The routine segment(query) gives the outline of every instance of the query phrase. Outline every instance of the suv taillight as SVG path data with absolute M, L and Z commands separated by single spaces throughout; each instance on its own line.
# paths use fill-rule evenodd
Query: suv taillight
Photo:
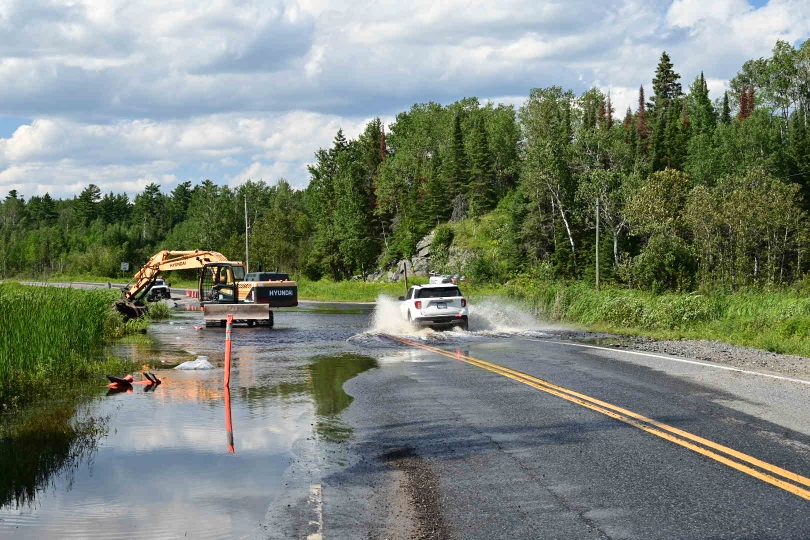
M 415 308 L 419 310 L 423 309 L 422 308 L 422 302 L 420 301 L 415 301 Z
M 465 307 L 466 307 L 467 303 L 466 299 L 464 298 L 461 299 L 461 304 L 462 308 Z

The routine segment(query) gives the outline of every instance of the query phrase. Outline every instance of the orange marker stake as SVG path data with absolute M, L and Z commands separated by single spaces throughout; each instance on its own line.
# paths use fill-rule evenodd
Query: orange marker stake
M 233 433 L 231 410 L 231 399 L 229 387 L 225 385 L 224 390 L 226 431 L 227 436 L 228 452 L 231 453 L 235 453 Z
M 232 329 L 233 317 L 232 313 L 227 315 L 225 345 L 225 360 L 224 383 L 225 388 L 229 388 L 232 350 Z

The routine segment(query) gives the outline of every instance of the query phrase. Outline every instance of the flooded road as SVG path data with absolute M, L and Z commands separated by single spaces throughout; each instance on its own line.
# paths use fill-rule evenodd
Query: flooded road
M 164 383 L 149 391 L 138 385 L 132 392 L 109 395 L 100 380 L 97 399 L 81 405 L 66 403 L 30 413 L 15 434 L 16 446 L 0 442 L 0 489 L 0 516 L 0 538 L 216 538 L 301 539 L 592 538 L 806 538 L 810 525 L 810 414 L 809 381 L 681 358 L 570 341 L 561 329 L 545 326 L 523 311 L 499 301 L 478 301 L 471 312 L 470 332 L 415 330 L 402 322 L 396 302 L 382 298 L 375 306 L 303 303 L 299 309 L 278 313 L 275 329 L 235 327 L 230 391 L 223 390 L 224 329 L 201 329 L 200 312 L 184 312 L 149 329 L 149 340 L 136 339 L 117 345 L 117 353 L 148 363 Z M 177 371 L 172 366 L 204 356 L 215 366 L 208 371 Z
M 155 343 L 118 344 L 116 353 L 152 364 L 166 365 L 167 369 L 151 369 L 165 382 L 149 393 L 136 386 L 132 392 L 100 397 L 77 412 L 77 419 L 94 418 L 104 422 L 104 431 L 90 451 L 76 455 L 30 500 L 10 503 L 0 509 L 0 536 L 18 538 L 241 538 L 256 535 L 271 502 L 284 488 L 282 476 L 295 459 L 294 441 L 317 438 L 338 441 L 350 436 L 350 428 L 336 417 L 352 400 L 341 389 L 344 381 L 376 365 L 376 360 L 347 339 L 369 328 L 371 306 L 310 305 L 296 311 L 279 314 L 275 330 L 234 328 L 234 358 L 230 387 L 230 405 L 234 453 L 229 452 L 225 421 L 227 400 L 222 385 L 224 329 L 195 330 L 201 321 L 200 313 L 181 313 L 168 322 L 154 324 L 149 332 Z M 204 371 L 178 371 L 167 367 L 201 355 L 207 356 L 217 369 Z

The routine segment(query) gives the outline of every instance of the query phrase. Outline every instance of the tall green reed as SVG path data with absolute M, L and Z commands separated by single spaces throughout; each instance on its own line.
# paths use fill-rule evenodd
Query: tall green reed
M 0 284 L 0 411 L 31 400 L 51 386 L 70 383 L 72 378 L 85 378 L 97 374 L 103 363 L 100 353 L 102 345 L 120 324 L 111 308 L 117 294 L 107 290 L 81 290 L 46 287 L 30 287 L 13 284 Z

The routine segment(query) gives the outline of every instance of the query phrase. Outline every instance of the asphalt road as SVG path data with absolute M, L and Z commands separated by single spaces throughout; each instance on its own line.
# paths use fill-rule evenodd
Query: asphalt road
M 364 372 L 342 385 L 354 402 L 340 414 L 352 436 L 328 440 L 310 432 L 293 444 L 294 460 L 282 476 L 283 491 L 271 503 L 258 538 L 353 539 L 357 538 L 736 539 L 808 539 L 810 530 L 810 381 L 690 359 L 604 348 L 587 343 L 562 341 L 553 329 L 432 333 L 383 330 L 387 316 L 374 317 L 368 309 L 302 305 L 302 311 L 286 314 L 286 331 L 253 335 L 255 350 L 280 351 L 309 344 L 318 350 L 356 352 L 375 358 L 378 367 Z M 519 314 L 507 312 L 507 322 Z
M 557 342 L 555 338 L 496 337 L 456 338 L 450 335 L 432 344 L 449 356 L 404 343 L 392 343 L 385 352 L 376 352 L 380 365 L 343 385 L 354 401 L 343 417 L 354 429 L 354 437 L 341 448 L 329 450 L 332 459 L 346 464 L 306 478 L 297 497 L 290 492 L 271 508 L 267 530 L 270 537 L 306 537 L 313 532 L 327 538 L 614 538 L 810 539 L 810 486 L 801 484 L 810 476 L 810 384 L 664 358 Z M 464 360 L 458 354 L 516 370 L 583 395 L 571 401 Z M 646 430 L 583 405 L 593 398 L 635 414 L 665 426 Z M 378 348 L 386 338 L 379 336 L 365 346 Z M 298 473 L 302 476 L 313 461 L 302 460 Z

